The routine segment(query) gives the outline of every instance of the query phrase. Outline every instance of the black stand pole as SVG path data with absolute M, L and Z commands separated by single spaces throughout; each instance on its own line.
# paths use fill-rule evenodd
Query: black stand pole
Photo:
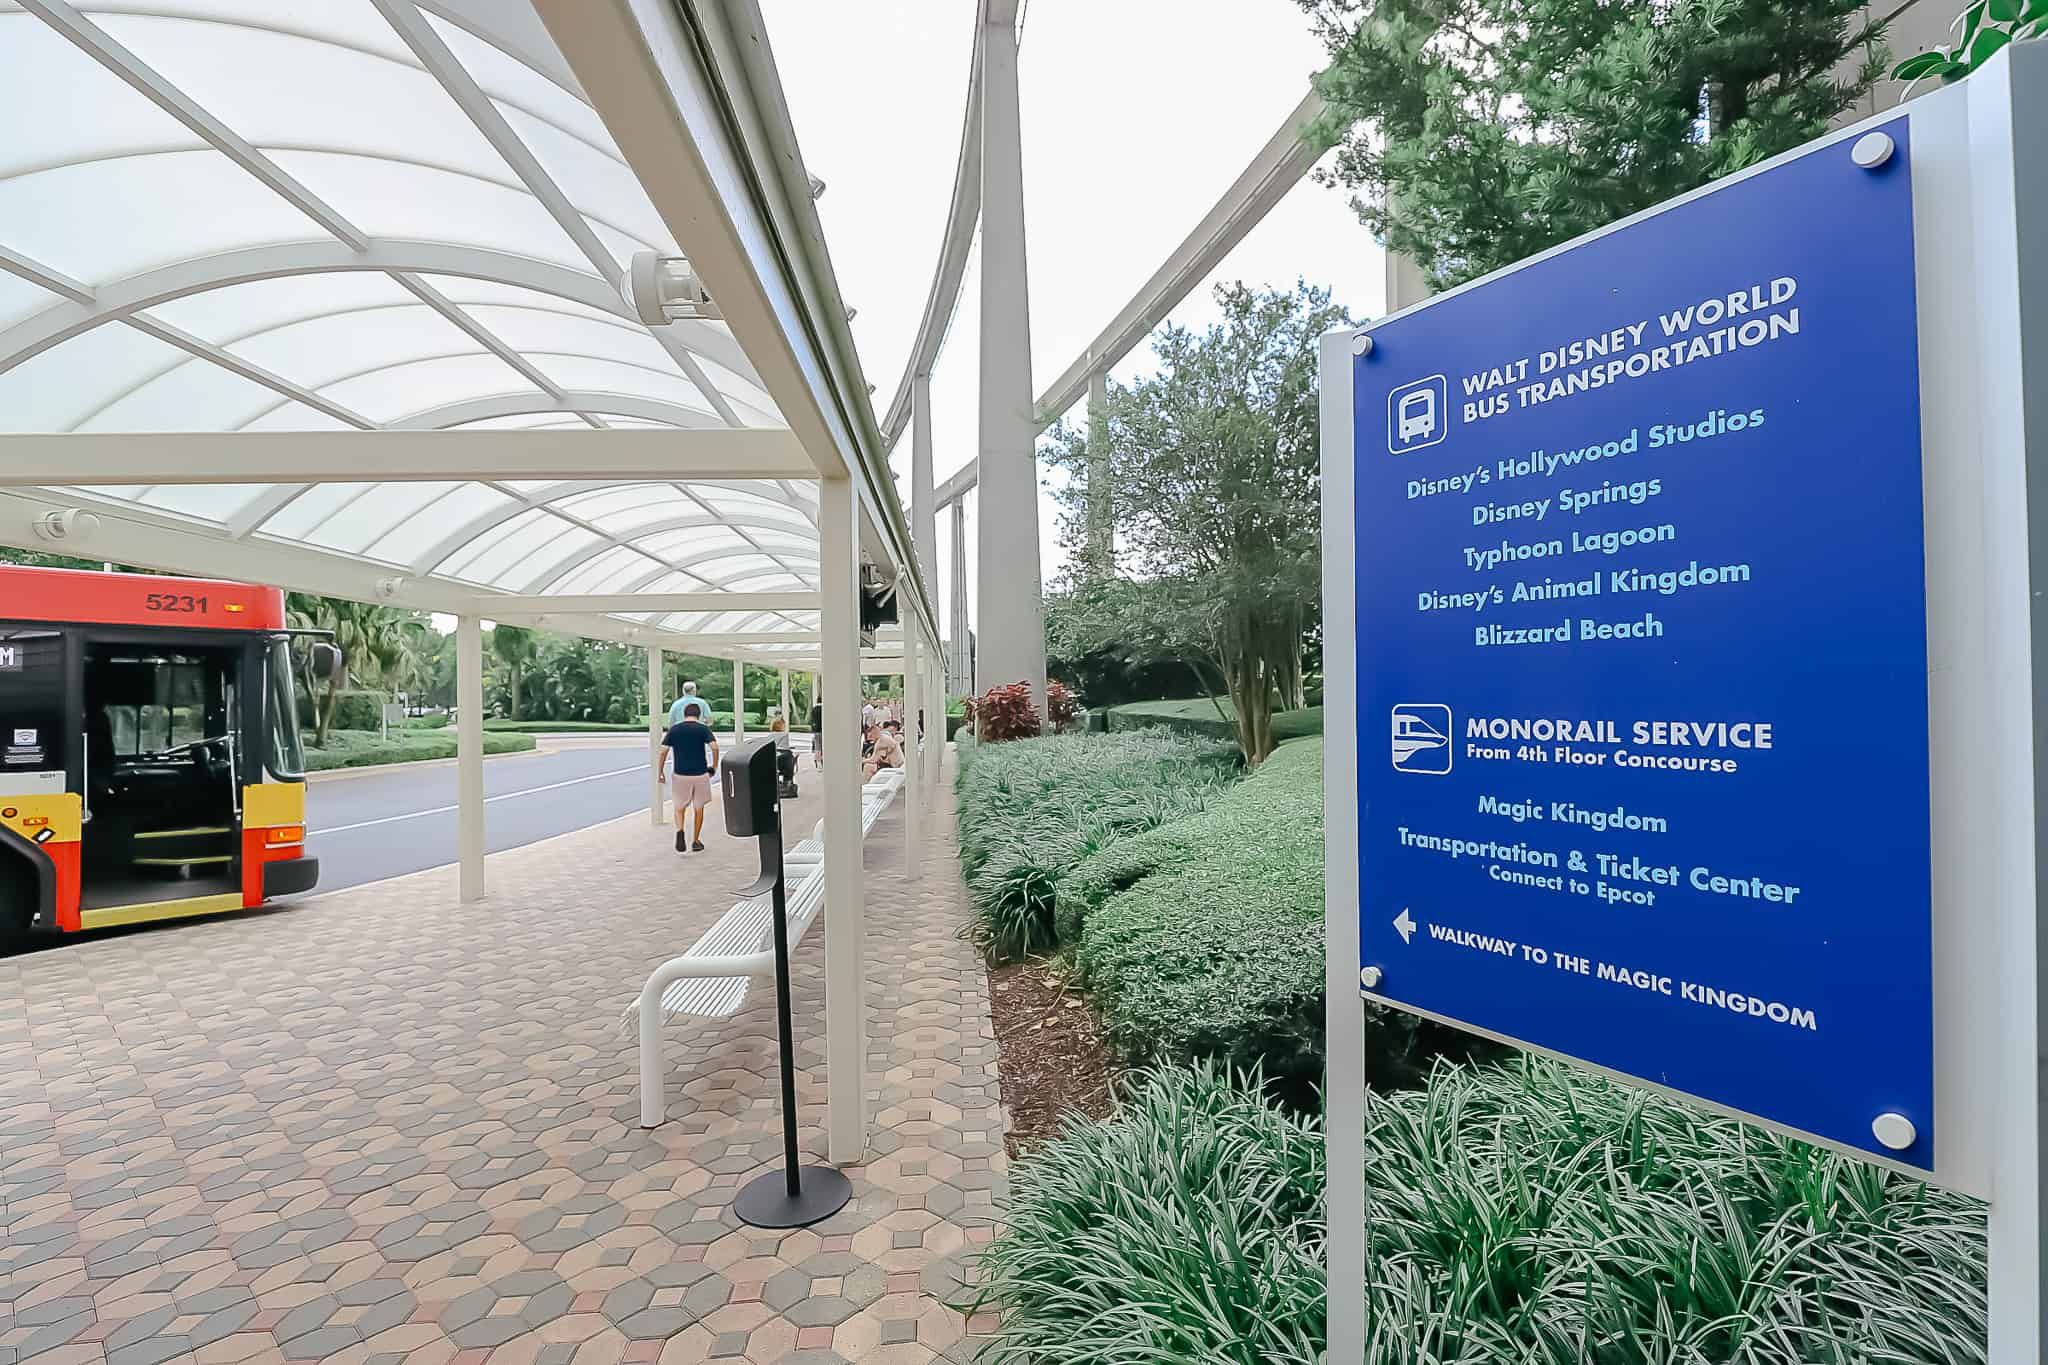
M 792 1011 L 786 916 L 786 882 L 778 820 L 777 830 L 760 835 L 763 880 L 771 879 L 778 1015 L 784 1149 L 784 1172 L 760 1175 L 739 1190 L 732 1205 L 741 1221 L 756 1227 L 789 1228 L 808 1226 L 834 1214 L 851 1199 L 851 1186 L 846 1176 L 832 1166 L 802 1166 L 798 1149 Z

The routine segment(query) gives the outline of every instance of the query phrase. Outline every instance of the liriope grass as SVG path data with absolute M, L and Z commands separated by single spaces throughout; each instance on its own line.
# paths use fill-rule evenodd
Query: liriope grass
M 1316 1123 L 1285 1114 L 1213 1067 L 1156 1072 L 1112 1121 L 1072 1120 L 1061 1137 L 1012 1167 L 1004 1227 L 979 1261 L 981 1305 L 1000 1310 L 1002 1327 L 982 1357 L 998 1365 L 1152 1365 L 1167 1361 L 1226 1365 L 1314 1365 L 1325 1339 L 1322 1252 L 1323 1144 Z
M 1059 944 L 1052 914 L 1059 883 L 1075 865 L 1118 841 L 1201 810 L 1240 776 L 1233 747 L 1154 732 L 1123 735 L 1065 735 L 977 746 L 963 762 L 957 782 L 960 858 L 964 877 L 976 912 L 970 935 L 995 960 L 1010 960 L 1050 950 Z
M 1984 1365 L 1985 1349 L 1984 1208 L 1947 1191 L 1544 1059 L 1492 1065 L 1439 1065 L 1420 1090 L 1368 1094 L 1366 1284 L 1335 1291 L 1364 1296 L 1368 1365 Z M 1114 1119 L 1078 1122 L 1013 1167 L 1005 1225 L 978 1261 L 981 1302 L 1001 1315 L 985 1358 L 998 1364 L 1313 1361 L 1327 1344 L 1321 1210 L 1326 1175 L 1319 1123 L 1269 1105 L 1250 1081 L 1205 1065 L 1152 1072 Z
M 1754 1362 L 1758 1365 L 1967 1365 L 1984 1360 L 1984 1220 L 1981 1205 L 1906 1177 L 1593 1076 L 1563 1063 L 1525 1058 L 1493 1067 L 1440 1066 L 1423 1089 L 1369 1096 L 1366 1170 L 1369 1202 L 1367 1303 L 1371 1362 L 1515 1362 L 1519 1365 L 1666 1365 L 1670 1362 Z

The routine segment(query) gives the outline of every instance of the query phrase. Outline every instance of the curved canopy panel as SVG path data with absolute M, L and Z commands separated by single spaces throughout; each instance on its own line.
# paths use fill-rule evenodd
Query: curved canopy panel
M 691 319 L 649 329 L 624 302 L 619 285 L 636 253 L 683 254 L 526 0 L 0 0 L 0 270 L 0 433 L 226 433 L 443 430 L 705 432 L 786 426 L 776 404 L 724 322 Z M 407 576 L 516 594 L 816 590 L 819 581 L 813 490 L 783 478 L 665 481 L 650 474 L 633 481 L 292 482 L 50 487 L 30 491 L 232 541 L 338 554 Z M 649 616 L 672 629 L 730 634 L 802 628 L 801 611 Z

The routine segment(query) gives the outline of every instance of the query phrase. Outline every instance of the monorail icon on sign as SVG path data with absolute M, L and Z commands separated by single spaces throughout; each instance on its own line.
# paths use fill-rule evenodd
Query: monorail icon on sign
M 1436 775 L 1446 774 L 1451 770 L 1453 755 L 1451 710 L 1448 705 L 1424 703 L 1395 704 L 1391 713 L 1391 754 L 1393 766 L 1403 772 Z
M 1402 454 L 1437 444 L 1446 437 L 1448 426 L 1448 398 L 1446 377 L 1440 374 L 1392 389 L 1388 397 L 1388 449 L 1391 454 Z

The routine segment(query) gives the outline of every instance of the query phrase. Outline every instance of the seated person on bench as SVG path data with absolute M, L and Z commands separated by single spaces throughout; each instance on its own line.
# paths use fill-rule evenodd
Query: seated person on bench
M 882 768 L 902 768 L 904 764 L 904 754 L 899 738 L 889 729 L 879 726 L 869 727 L 868 736 L 868 752 L 863 764 L 864 781 L 872 780 Z
M 795 777 L 797 763 L 786 718 L 780 708 L 770 710 L 770 728 L 777 750 L 776 763 L 783 796 L 795 796 Z

